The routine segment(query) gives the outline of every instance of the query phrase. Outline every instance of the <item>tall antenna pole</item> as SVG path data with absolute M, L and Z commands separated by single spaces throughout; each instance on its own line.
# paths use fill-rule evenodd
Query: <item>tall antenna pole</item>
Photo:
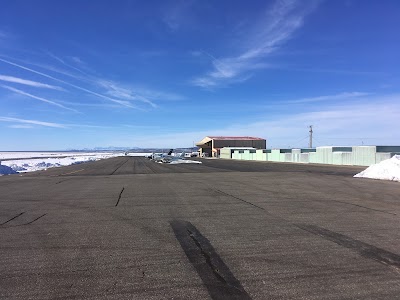
M 309 133 L 309 148 L 310 148 L 314 147 L 312 146 L 313 138 L 313 132 L 312 125 L 310 125 L 309 128 L 310 128 Z

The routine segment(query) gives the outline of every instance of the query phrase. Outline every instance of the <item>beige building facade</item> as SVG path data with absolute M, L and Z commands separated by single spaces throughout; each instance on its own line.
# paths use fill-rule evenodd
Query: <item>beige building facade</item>
M 266 140 L 262 138 L 245 136 L 207 136 L 195 145 L 199 147 L 200 156 L 219 157 L 220 153 L 220 149 L 226 147 L 248 147 L 258 149 L 266 149 Z

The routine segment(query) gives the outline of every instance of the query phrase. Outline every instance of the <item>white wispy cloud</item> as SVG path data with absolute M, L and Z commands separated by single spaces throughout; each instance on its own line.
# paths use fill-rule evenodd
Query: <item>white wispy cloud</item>
M 400 93 L 392 95 L 374 95 L 349 104 L 348 103 L 339 105 L 334 103 L 323 108 L 309 107 L 307 111 L 299 112 L 288 111 L 277 114 L 260 114 L 254 117 L 257 121 L 235 123 L 215 129 L 206 129 L 172 133 L 173 127 L 166 133 L 159 133 L 149 137 L 144 135 L 138 136 L 131 136 L 130 139 L 135 140 L 137 145 L 149 147 L 183 147 L 193 145 L 193 141 L 197 142 L 207 135 L 246 136 L 255 136 L 267 138 L 267 148 L 307 147 L 308 125 L 314 125 L 315 146 L 340 145 L 358 145 L 365 144 L 386 145 L 397 145 L 400 138 L 400 118 L 400 108 L 398 104 L 400 99 Z M 122 141 L 128 137 L 115 135 L 115 140 L 119 142 L 118 138 Z
M 149 105 L 153 108 L 157 108 L 158 106 L 154 101 L 179 101 L 185 99 L 179 95 L 174 93 L 170 93 L 147 88 L 139 87 L 132 87 L 108 80 L 104 79 L 98 79 L 96 84 L 100 87 L 105 89 L 105 93 L 115 98 L 144 103 Z
M 300 103 L 319 102 L 323 101 L 342 100 L 354 98 L 363 97 L 371 95 L 370 93 L 360 92 L 343 92 L 345 93 L 341 93 L 333 95 L 329 95 L 314 97 L 304 98 L 293 100 L 287 101 L 287 103 Z
M 300 71 L 318 73 L 330 73 L 335 74 L 352 75 L 373 76 L 378 76 L 387 75 L 387 72 L 377 71 L 355 70 L 354 69 L 350 70 L 342 69 L 319 68 L 309 67 L 308 68 L 293 66 L 286 66 L 282 65 L 280 66 L 276 66 L 276 68 L 281 69 L 285 69 L 295 71 Z
M 58 102 L 62 104 L 70 106 L 81 107 L 108 108 L 121 108 L 121 106 L 117 104 L 110 103 L 110 102 L 105 103 L 101 103 L 95 102 L 97 103 L 83 102 L 79 102 L 69 101 L 59 100 Z
M 41 101 L 58 107 L 75 112 L 80 112 L 76 110 L 65 106 L 59 103 L 55 102 L 51 100 L 46 99 L 42 97 L 36 96 L 21 90 L 5 85 L 0 84 L 0 87 L 11 91 L 18 94 L 25 96 Z
M 185 99 L 185 97 L 181 95 L 174 93 L 157 90 L 144 87 L 141 87 L 137 86 L 139 87 L 134 87 L 134 89 L 137 93 L 154 101 L 180 101 Z
M 145 103 L 154 108 L 159 107 L 154 101 L 179 101 L 185 99 L 180 95 L 175 93 L 171 93 L 148 88 L 144 88 L 139 86 L 130 86 L 104 78 L 100 78 L 93 75 L 82 76 L 63 71 L 53 67 L 35 64 L 39 67 L 65 75 L 79 81 L 83 81 L 103 90 L 103 94 L 111 97 L 117 101 L 140 102 Z M 73 61 L 84 64 L 78 57 L 68 57 Z M 64 62 L 61 58 L 54 56 L 53 58 Z M 86 106 L 93 106 L 91 103 Z M 134 108 L 141 109 L 138 106 Z
M 68 57 L 74 62 L 78 64 L 84 64 L 84 63 L 79 57 L 73 56 Z
M 88 76 L 81 74 L 74 73 L 65 69 L 61 69 L 52 65 L 45 64 L 32 61 L 23 60 L 15 58 L 8 57 L 2 56 L 8 59 L 10 59 L 14 61 L 17 61 L 26 65 L 30 65 L 33 66 L 38 67 L 41 69 L 55 73 L 72 78 L 72 79 L 80 81 L 87 83 L 93 83 L 94 79 L 90 76 Z
M 115 99 L 110 97 L 93 91 L 82 87 L 57 78 L 48 74 L 43 73 L 38 71 L 21 65 L 2 58 L 0 58 L 0 62 L 1 61 L 8 64 L 25 70 L 45 77 L 64 84 L 74 88 L 96 96 L 110 101 L 116 103 L 117 103 L 123 106 L 131 108 L 139 109 L 138 107 L 134 106 L 131 102 L 124 100 Z
M 45 127 L 60 128 L 66 128 L 66 126 L 62 124 L 55 123 L 49 122 L 40 121 L 36 120 L 32 120 L 16 118 L 8 117 L 0 117 L 0 122 L 6 122 L 19 123 L 26 124 L 37 125 Z
M 102 125 L 84 124 L 70 123 L 64 124 L 49 122 L 35 120 L 31 120 L 11 117 L 0 117 L 0 122 L 17 123 L 6 127 L 13 128 L 35 128 L 34 124 L 35 125 L 47 127 L 61 128 L 66 129 L 74 129 L 72 128 L 81 129 L 117 129 L 124 128 L 121 126 L 106 126 Z
M 30 129 L 35 127 L 31 125 L 24 125 L 20 124 L 22 125 L 13 125 L 7 126 L 8 128 L 21 129 Z
M 253 70 L 267 67 L 267 65 L 259 61 L 278 49 L 285 42 L 290 39 L 297 30 L 303 25 L 305 17 L 316 7 L 317 1 L 277 0 L 273 6 L 267 13 L 263 20 L 258 23 L 254 30 L 247 33 L 248 36 L 242 41 L 246 48 L 239 55 L 217 58 L 205 52 L 212 59 L 213 69 L 205 75 L 194 79 L 191 84 L 206 88 L 212 88 L 227 83 L 233 82 L 247 72 Z
M 43 88 L 61 91 L 63 91 L 65 90 L 61 87 L 47 84 L 39 82 L 29 80 L 11 76 L 3 75 L 0 74 L 0 81 L 4 81 L 9 82 L 20 84 L 34 87 Z
M 59 101 L 63 103 L 78 106 L 82 104 L 81 106 L 106 107 L 114 107 L 123 106 L 133 108 L 143 111 L 145 107 L 132 104 L 144 103 L 153 108 L 159 107 L 156 102 L 161 101 L 179 101 L 184 100 L 184 97 L 176 93 L 172 93 L 138 85 L 126 84 L 99 77 L 94 75 L 87 75 L 74 73 L 48 65 L 44 65 L 36 62 L 20 60 L 8 57 L 0 57 L 1 61 L 34 73 L 62 83 L 85 92 L 115 103 L 117 105 L 112 105 L 89 103 L 70 103 Z M 30 65 L 38 67 L 47 71 L 54 72 L 71 78 L 77 81 L 90 85 L 92 89 L 85 88 L 53 76 L 48 73 L 44 73 L 25 66 Z M 54 60 L 65 61 L 62 59 L 46 51 L 47 55 L 53 55 Z M 80 61 L 79 57 L 68 57 L 69 60 Z M 13 62 L 18 61 L 18 63 Z
M 106 93 L 111 96 L 115 98 L 123 99 L 133 101 L 139 101 L 148 104 L 154 108 L 158 107 L 155 103 L 143 96 L 136 93 L 130 89 L 123 87 L 122 87 L 116 83 L 110 81 L 104 80 L 99 80 L 98 82 L 99 86 L 100 86 L 106 89 Z
M 76 67 L 68 63 L 63 59 L 57 56 L 50 52 L 47 52 L 47 56 L 48 55 L 65 66 L 79 72 L 80 73 L 86 76 L 90 76 L 88 74 L 79 68 Z M 73 62 L 77 64 L 81 65 L 84 63 L 77 57 L 69 57 Z

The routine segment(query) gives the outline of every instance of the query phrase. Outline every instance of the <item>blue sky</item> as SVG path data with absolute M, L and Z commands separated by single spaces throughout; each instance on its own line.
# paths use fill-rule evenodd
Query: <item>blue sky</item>
M 175 147 L 190 146 L 207 135 L 247 135 L 267 138 L 268 147 L 307 147 L 308 124 L 314 126 L 315 145 L 359 145 L 364 144 L 399 145 L 400 88 L 400 17 L 400 3 L 396 1 L 327 0 L 233 1 L 22 1 L 15 0 L 1 3 L 0 15 L 0 150 L 59 150 L 100 146 Z

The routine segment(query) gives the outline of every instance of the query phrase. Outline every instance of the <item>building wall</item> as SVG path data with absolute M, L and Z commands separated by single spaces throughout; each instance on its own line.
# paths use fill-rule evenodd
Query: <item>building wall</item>
M 343 147 L 335 147 L 330 146 L 326 147 L 318 147 L 315 149 L 283 149 L 261 150 L 238 150 L 234 149 L 231 156 L 234 159 L 256 160 L 261 161 L 283 162 L 306 163 L 328 164 L 341 165 L 348 165 L 369 166 L 373 164 L 378 163 L 386 159 L 389 159 L 400 152 L 379 152 L 386 150 L 400 150 L 400 147 L 396 146 L 365 146 Z
M 224 148 L 220 150 L 220 158 L 227 159 L 233 158 L 232 157 L 233 150 L 230 148 Z
M 196 144 L 199 148 L 200 155 L 204 153 L 211 157 L 211 156 L 215 157 L 216 156 L 221 155 L 220 149 L 228 147 L 231 148 L 245 148 L 266 149 L 266 139 L 256 140 L 252 140 L 234 139 L 230 140 L 222 139 L 211 139 L 207 143 L 203 144 Z M 229 154 L 224 152 L 222 155 L 225 159 Z M 230 156 L 232 159 L 232 152 Z
M 357 147 L 353 147 L 352 156 L 352 165 L 357 165 L 361 166 L 370 165 L 374 164 L 376 161 L 376 146 L 355 146 Z
M 233 147 L 250 147 L 258 149 L 265 149 L 266 147 L 266 140 L 214 140 L 214 148 Z
M 211 141 L 207 143 L 201 147 L 199 147 L 200 155 L 204 154 L 202 153 L 208 154 L 206 155 L 210 157 L 212 154 L 212 143 Z

